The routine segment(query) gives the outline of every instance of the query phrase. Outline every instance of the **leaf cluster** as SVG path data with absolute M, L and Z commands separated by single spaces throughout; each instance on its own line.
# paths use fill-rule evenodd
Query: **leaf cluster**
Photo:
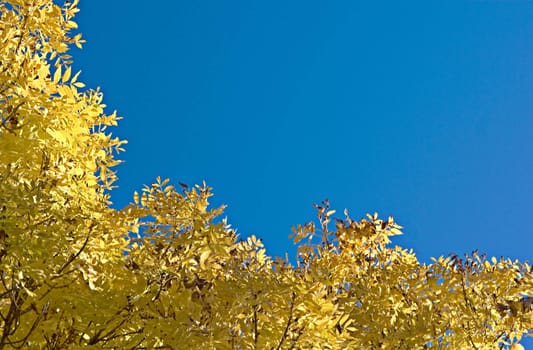
M 101 91 L 87 89 L 73 70 L 68 48 L 84 43 L 72 18 L 78 10 L 76 0 L 59 5 L 50 0 L 9 0 L 0 3 L 0 349 L 25 348 L 70 349 L 82 348 L 107 349 L 189 348 L 236 349 L 520 349 L 519 339 L 532 329 L 533 282 L 531 265 L 508 259 L 488 259 L 477 252 L 461 257 L 454 255 L 434 259 L 431 264 L 420 263 L 413 252 L 392 244 L 392 237 L 401 234 L 401 228 L 391 216 L 384 220 L 373 214 L 355 221 L 346 212 L 338 218 L 327 200 L 316 205 L 317 219 L 294 228 L 292 237 L 298 249 L 295 260 L 269 257 L 259 237 L 240 237 L 222 217 L 224 208 L 211 208 L 208 203 L 213 191 L 205 184 L 190 187 L 180 183 L 177 188 L 161 178 L 133 195 L 133 202 L 121 210 L 111 208 L 110 193 L 117 178 L 113 167 L 120 163 L 115 157 L 126 141 L 113 138 L 107 128 L 118 123 L 117 113 L 106 114 Z

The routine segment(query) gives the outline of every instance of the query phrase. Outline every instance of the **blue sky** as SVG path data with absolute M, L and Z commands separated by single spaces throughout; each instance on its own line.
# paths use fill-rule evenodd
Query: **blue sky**
M 133 191 L 161 176 L 192 185 L 205 180 L 215 191 L 214 204 L 227 204 L 228 221 L 243 235 L 255 234 L 262 237 L 271 255 L 293 254 L 293 244 L 287 239 L 291 226 L 314 219 L 313 203 L 328 197 L 339 213 L 346 207 L 354 218 L 376 210 L 384 217 L 392 213 L 406 233 L 394 242 L 413 249 L 423 262 L 434 256 L 479 251 L 523 260 L 532 259 L 533 131 L 533 1 L 380 2 L 376 1 L 175 1 L 161 2 L 82 0 L 78 22 L 87 42 L 83 50 L 74 52 L 76 66 L 89 87 L 101 86 L 110 110 L 117 109 L 124 118 L 113 133 L 130 140 L 119 171 L 119 188 L 111 194 L 117 208 L 130 202 Z
M 216 190 L 215 203 L 227 203 L 229 220 L 244 234 L 260 234 L 274 255 L 292 248 L 285 242 L 291 226 L 314 218 L 312 204 L 328 197 L 336 209 L 348 208 L 355 218 L 375 210 L 385 216 L 392 213 L 406 229 L 400 243 L 415 248 L 422 259 L 440 254 L 468 252 L 477 248 L 490 254 L 530 259 L 533 180 L 532 139 L 533 73 L 533 2 L 469 2 L 437 5 L 361 4 L 342 2 L 326 5 L 319 2 L 275 2 L 239 1 L 228 5 L 218 1 L 172 2 L 161 8 L 148 8 L 144 2 L 82 1 L 78 22 L 88 42 L 83 50 L 74 52 L 76 64 L 89 87 L 101 86 L 110 110 L 117 109 L 124 118 L 114 133 L 130 141 L 119 170 L 119 187 L 112 195 L 117 207 L 129 202 L 132 191 L 160 176 L 191 184 L 205 181 Z

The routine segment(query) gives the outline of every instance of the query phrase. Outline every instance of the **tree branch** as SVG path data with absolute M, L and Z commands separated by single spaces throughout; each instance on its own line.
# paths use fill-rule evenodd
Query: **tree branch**
M 11 342 L 10 345 L 15 345 L 13 344 L 21 343 L 21 345 L 17 348 L 22 348 L 26 343 L 26 342 L 37 326 L 38 324 L 41 320 L 44 315 L 48 312 L 49 302 L 47 302 L 43 307 L 41 311 L 38 315 L 36 319 L 34 321 L 30 329 L 24 338 L 20 340 Z
M 285 329 L 283 334 L 276 349 L 276 350 L 280 350 L 282 345 L 286 338 L 292 322 L 293 316 L 294 303 L 295 301 L 296 293 L 293 292 L 292 295 L 290 305 L 289 315 Z
M 80 255 L 85 248 L 88 243 L 89 240 L 92 233 L 92 228 L 93 230 L 94 225 L 91 225 L 89 232 L 83 244 L 80 248 L 75 254 L 71 254 L 69 258 L 55 274 L 60 275 L 64 270 L 67 267 Z

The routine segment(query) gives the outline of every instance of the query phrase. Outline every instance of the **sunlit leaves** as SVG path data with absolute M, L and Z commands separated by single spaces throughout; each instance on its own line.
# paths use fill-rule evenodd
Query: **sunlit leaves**
M 72 77 L 71 59 L 66 50 L 72 42 L 70 30 L 77 27 L 71 19 L 77 10 L 75 1 L 60 7 L 50 1 L 36 0 L 29 2 L 8 1 L 0 3 L 0 152 L 0 229 L 6 234 L 0 248 L 0 310 L 3 333 L 0 337 L 0 347 L 55 347 L 68 346 L 69 338 L 59 339 L 60 335 L 72 333 L 73 321 L 84 319 L 109 300 L 126 298 L 119 293 L 109 295 L 109 286 L 130 279 L 114 269 L 123 265 L 123 256 L 130 219 L 109 208 L 109 196 L 105 191 L 116 178 L 111 168 L 117 164 L 114 154 L 121 149 L 122 141 L 110 137 L 105 130 L 106 125 L 116 125 L 116 115 L 105 115 L 100 91 L 79 92 L 78 72 Z M 103 310 L 98 314 L 102 321 L 116 314 L 117 310 Z M 81 35 L 76 34 L 74 42 L 81 43 Z
M 85 90 L 68 54 L 69 47 L 83 44 L 72 17 L 78 12 L 76 0 L 58 6 L 50 0 L 0 1 L 0 282 L 0 348 L 58 348 L 131 349 L 141 348 L 288 349 L 520 349 L 519 340 L 532 327 L 533 285 L 531 265 L 502 258 L 487 259 L 476 252 L 468 256 L 451 255 L 434 259 L 431 264 L 421 264 L 412 251 L 393 245 L 393 239 L 403 229 L 392 218 L 382 219 L 375 213 L 355 221 L 346 212 L 339 218 L 327 199 L 316 205 L 316 220 L 294 227 L 292 235 L 298 253 L 294 260 L 269 257 L 260 237 L 238 235 L 222 217 L 224 208 L 210 208 L 211 189 L 206 184 L 173 186 L 168 179 L 160 179 L 133 194 L 133 203 L 118 211 L 110 207 L 110 192 L 117 177 L 113 169 L 120 161 L 114 158 L 125 142 L 113 137 L 106 128 L 117 125 L 118 115 L 106 112 L 100 90 Z

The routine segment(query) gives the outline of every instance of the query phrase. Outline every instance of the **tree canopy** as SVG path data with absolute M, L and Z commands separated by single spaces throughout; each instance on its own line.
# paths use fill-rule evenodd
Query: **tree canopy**
M 530 264 L 503 258 L 487 258 L 482 254 L 440 256 L 430 264 L 419 263 L 414 252 L 392 244 L 391 237 L 402 233 L 392 216 L 382 220 L 376 213 L 355 221 L 346 210 L 340 217 L 326 200 L 316 206 L 317 218 L 294 228 L 292 238 L 297 245 L 296 261 L 268 256 L 259 237 L 240 237 L 222 217 L 224 208 L 211 208 L 208 203 L 213 191 L 206 184 L 175 187 L 161 178 L 133 194 L 132 203 L 119 211 L 111 206 L 110 195 L 117 177 L 114 169 L 125 141 L 113 137 L 106 128 L 117 125 L 117 114 L 106 114 L 101 91 L 86 88 L 72 69 L 71 45 L 81 47 L 84 41 L 73 20 L 79 1 L 65 1 L 61 6 L 51 0 L 1 0 L 0 6 L 0 349 L 23 348 L 72 349 L 76 348 L 261 349 L 520 349 L 519 340 L 532 329 L 533 274 Z

